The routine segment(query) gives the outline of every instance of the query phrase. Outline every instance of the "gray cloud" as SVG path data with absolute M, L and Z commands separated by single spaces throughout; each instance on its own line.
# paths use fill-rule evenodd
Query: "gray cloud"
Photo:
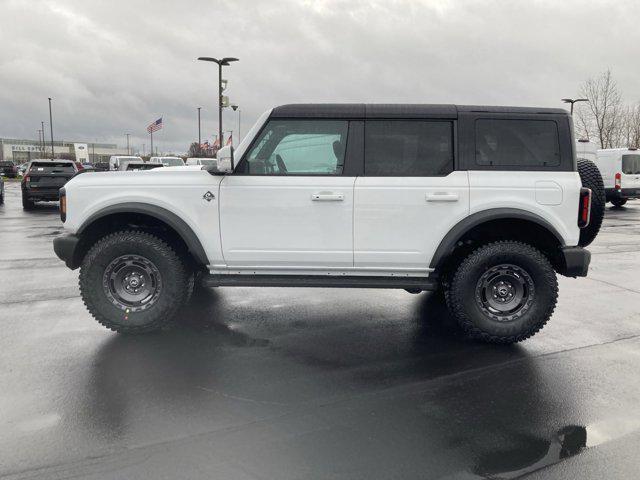
M 216 1 L 68 0 L 34 1 L 0 0 L 0 136 L 34 138 L 40 121 L 48 118 L 46 97 L 54 97 L 54 130 L 57 138 L 108 141 L 124 144 L 124 132 L 132 132 L 134 144 L 148 143 L 145 126 L 162 114 L 166 127 L 155 138 L 162 149 L 182 151 L 197 137 L 196 106 L 203 106 L 203 129 L 209 138 L 217 130 L 215 65 L 195 61 L 199 55 L 239 57 L 241 61 L 226 71 L 230 98 L 241 105 L 244 133 L 261 112 L 276 104 L 295 102 L 399 102 L 505 104 L 557 106 L 561 97 L 575 94 L 582 80 L 610 67 L 628 101 L 640 100 L 636 55 L 640 37 L 636 24 L 640 6 L 636 1 L 501 1 L 493 0 L 353 1 L 331 0 Z M 237 129 L 237 116 L 231 111 L 225 112 L 225 129 Z

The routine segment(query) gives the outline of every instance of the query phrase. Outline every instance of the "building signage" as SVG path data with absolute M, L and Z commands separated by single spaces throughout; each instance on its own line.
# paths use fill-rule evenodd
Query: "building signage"
M 43 150 L 42 146 L 36 145 L 11 145 L 11 150 L 13 151 L 26 152 L 30 152 L 43 151 Z

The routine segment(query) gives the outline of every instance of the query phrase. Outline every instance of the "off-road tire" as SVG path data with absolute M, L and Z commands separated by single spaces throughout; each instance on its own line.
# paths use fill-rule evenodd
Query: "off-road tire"
M 33 209 L 35 204 L 34 201 L 29 199 L 27 195 L 26 195 L 23 190 L 22 195 L 22 201 L 23 209 L 25 210 L 29 210 Z
M 591 200 L 591 212 L 589 225 L 584 228 L 580 229 L 579 245 L 585 247 L 592 243 L 596 237 L 601 227 L 605 212 L 606 198 L 603 180 L 599 170 L 596 165 L 592 161 L 584 159 L 578 159 L 577 164 L 579 173 L 583 187 L 591 189 L 592 193 Z
M 109 329 L 121 333 L 144 333 L 159 330 L 172 325 L 178 312 L 184 304 L 189 291 L 188 274 L 182 260 L 164 240 L 146 232 L 136 231 L 118 231 L 102 238 L 93 245 L 84 258 L 80 268 L 79 283 L 82 298 L 88 310 L 97 321 Z M 131 254 L 141 256 L 150 260 L 158 269 L 163 286 L 155 302 L 145 310 L 135 312 L 124 310 L 113 304 L 109 299 L 103 285 L 103 277 L 109 264 L 118 257 Z
M 627 199 L 612 199 L 611 202 L 615 207 L 621 207 L 627 203 Z
M 446 299 L 448 308 L 466 336 L 471 339 L 500 344 L 510 344 L 524 340 L 534 335 L 546 324 L 555 309 L 558 293 L 557 277 L 547 257 L 531 245 L 514 241 L 499 241 L 482 246 L 471 252 L 460 264 L 453 275 L 450 285 L 446 292 Z M 533 283 L 533 292 L 529 306 L 519 317 L 512 320 L 498 320 L 488 315 L 480 306 L 476 296 L 478 283 L 483 275 L 493 267 L 503 264 L 509 264 L 520 268 L 528 274 Z

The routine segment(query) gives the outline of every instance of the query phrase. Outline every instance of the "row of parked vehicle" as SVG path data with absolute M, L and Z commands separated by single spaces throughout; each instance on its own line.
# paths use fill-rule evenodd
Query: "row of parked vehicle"
M 157 157 L 151 157 L 148 162 L 137 156 L 111 156 L 109 162 L 100 162 L 91 164 L 68 160 L 37 159 L 17 165 L 12 161 L 6 161 L 0 162 L 0 204 L 4 204 L 4 183 L 1 177 L 13 178 L 22 177 L 21 186 L 23 208 L 27 210 L 33 208 L 36 202 L 43 201 L 58 201 L 59 191 L 69 180 L 79 173 L 106 171 L 139 171 L 171 166 L 180 166 L 191 165 L 208 166 L 214 163 L 216 159 L 208 158 L 187 158 L 186 162 L 180 157 L 171 156 Z

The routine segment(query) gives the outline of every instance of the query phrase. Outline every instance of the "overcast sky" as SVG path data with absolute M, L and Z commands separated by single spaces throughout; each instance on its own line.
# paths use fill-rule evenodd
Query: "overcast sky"
M 48 125 L 47 97 L 53 97 L 55 138 L 68 140 L 125 143 L 124 132 L 131 132 L 134 145 L 150 144 L 145 126 L 162 115 L 166 126 L 153 137 L 161 149 L 184 152 L 197 137 L 197 106 L 202 106 L 203 138 L 211 138 L 217 130 L 217 66 L 195 60 L 199 56 L 235 56 L 241 60 L 226 71 L 229 97 L 242 109 L 242 129 L 245 133 L 261 112 L 274 105 L 296 102 L 402 102 L 558 106 L 562 97 L 575 95 L 582 81 L 610 67 L 627 102 L 640 101 L 639 27 L 640 1 L 425 0 L 419 1 L 367 0 L 273 0 L 266 2 L 242 0 L 47 0 L 0 0 L 0 137 L 36 138 L 41 119 Z M 227 111 L 224 118 L 224 130 L 237 130 L 237 114 Z

